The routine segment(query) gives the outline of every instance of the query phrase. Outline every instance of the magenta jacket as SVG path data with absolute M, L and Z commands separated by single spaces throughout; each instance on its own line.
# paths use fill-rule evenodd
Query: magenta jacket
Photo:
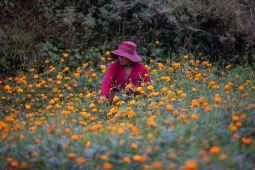
M 141 85 L 140 83 L 142 82 L 146 82 L 151 83 L 151 79 L 149 73 L 147 69 L 144 65 L 140 63 L 136 63 L 133 68 L 127 80 L 125 80 L 125 76 L 123 67 L 121 66 L 119 61 L 117 61 L 115 62 L 110 64 L 105 74 L 101 89 L 101 95 L 104 95 L 108 97 L 110 96 L 110 88 L 117 87 L 114 91 L 119 91 L 124 88 L 125 88 L 127 84 L 131 83 L 135 86 L 137 87 Z M 146 75 L 147 73 L 147 77 Z

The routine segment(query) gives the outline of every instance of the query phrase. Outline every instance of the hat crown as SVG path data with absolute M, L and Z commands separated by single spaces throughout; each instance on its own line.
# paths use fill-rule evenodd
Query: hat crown
M 127 52 L 127 53 L 134 54 L 136 51 L 136 44 L 132 42 L 128 41 L 124 41 L 119 47 L 121 49 Z
M 130 41 L 126 41 L 122 42 L 118 49 L 110 52 L 111 56 L 115 57 L 120 56 L 121 56 L 125 57 L 134 62 L 139 62 L 143 60 L 139 57 L 139 56 L 136 51 L 136 44 Z

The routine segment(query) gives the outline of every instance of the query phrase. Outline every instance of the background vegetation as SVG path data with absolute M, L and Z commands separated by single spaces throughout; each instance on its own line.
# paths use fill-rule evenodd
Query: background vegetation
M 135 0 L 131 1 L 125 0 L 67 0 L 63 1 L 37 0 L 20 1 L 16 0 L 1 0 L 0 5 L 0 69 L 2 78 L 5 74 L 14 73 L 16 70 L 27 69 L 33 64 L 41 65 L 44 59 L 56 57 L 60 52 L 65 51 L 72 53 L 77 61 L 100 57 L 106 49 L 110 50 L 117 47 L 122 40 L 131 40 L 136 42 L 140 48 L 138 50 L 142 56 L 151 57 L 156 57 L 159 53 L 163 57 L 168 53 L 174 52 L 183 54 L 188 51 L 202 54 L 204 56 L 210 56 L 210 61 L 217 61 L 222 58 L 225 61 L 233 63 L 254 62 L 255 18 L 254 19 L 255 4 L 254 0 L 196 0 L 192 1 L 180 0 Z M 161 42 L 161 46 L 154 51 L 150 44 L 157 39 Z M 79 62 L 75 64 L 78 66 Z

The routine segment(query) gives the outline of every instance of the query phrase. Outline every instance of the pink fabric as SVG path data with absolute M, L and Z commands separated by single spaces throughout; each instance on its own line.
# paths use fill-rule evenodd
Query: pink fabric
M 127 84 L 131 83 L 135 86 L 137 87 L 141 85 L 139 84 L 142 82 L 146 82 L 151 83 L 151 79 L 149 73 L 147 69 L 144 65 L 140 63 L 136 63 L 131 72 L 127 80 L 125 80 L 125 76 L 123 67 L 121 66 L 119 61 L 113 62 L 115 63 L 110 64 L 105 74 L 101 89 L 101 95 L 104 95 L 108 97 L 110 96 L 110 88 L 112 88 L 116 86 L 119 87 L 119 88 L 114 91 L 118 91 L 121 89 L 125 88 Z M 145 76 L 146 73 L 149 76 Z

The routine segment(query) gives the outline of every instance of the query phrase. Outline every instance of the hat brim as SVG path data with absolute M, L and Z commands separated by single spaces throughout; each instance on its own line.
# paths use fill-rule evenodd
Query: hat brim
M 120 50 L 122 49 L 116 49 L 118 50 L 111 51 L 110 54 L 112 57 L 117 58 L 117 56 L 121 56 L 125 57 L 134 62 L 141 62 L 142 60 L 140 56 L 137 56 L 139 55 L 135 52 L 134 54 L 129 54 L 124 51 Z

